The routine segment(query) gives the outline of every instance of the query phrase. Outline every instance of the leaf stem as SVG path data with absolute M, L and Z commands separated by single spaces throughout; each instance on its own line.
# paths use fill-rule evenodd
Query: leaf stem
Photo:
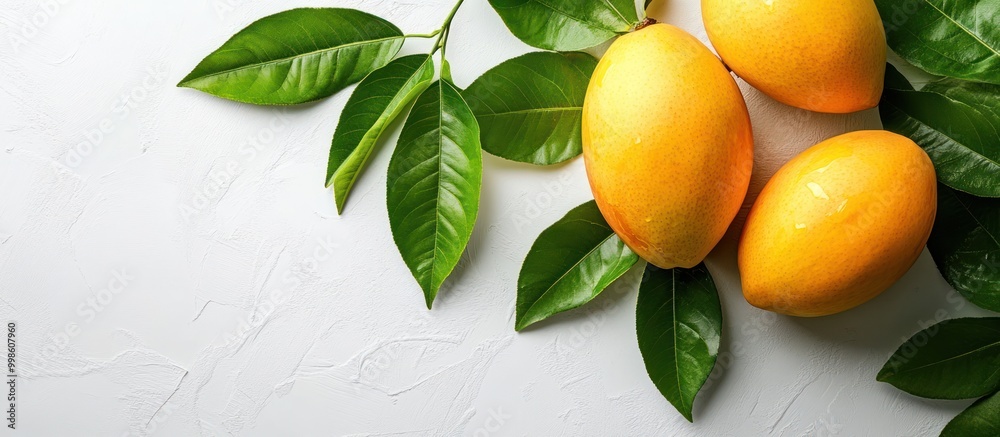
M 404 38 L 431 38 L 437 36 L 441 33 L 441 29 L 439 29 L 427 34 L 410 34 L 404 35 Z
M 459 8 L 463 4 L 464 0 L 458 0 L 440 28 L 432 50 L 430 54 L 432 55 L 442 48 L 442 55 L 447 41 L 447 36 L 450 30 L 450 27 L 455 16 Z

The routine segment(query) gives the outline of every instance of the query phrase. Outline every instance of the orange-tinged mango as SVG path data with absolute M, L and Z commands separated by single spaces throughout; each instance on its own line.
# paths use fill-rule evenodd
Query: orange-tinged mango
M 750 304 L 768 310 L 795 316 L 814 317 L 842 312 L 870 300 L 891 286 L 912 266 L 925 246 L 935 218 L 937 189 L 935 171 L 927 154 L 909 139 L 887 131 L 858 131 L 831 138 L 808 149 L 790 161 L 772 177 L 751 208 L 738 249 L 738 261 L 745 297 Z
M 749 116 L 742 96 L 733 78 L 714 54 L 696 38 L 677 28 L 666 24 L 656 24 L 623 36 L 613 43 L 598 65 L 591 79 L 583 110 L 583 151 L 589 181 L 597 203 L 607 221 L 628 246 L 644 259 L 661 268 L 693 267 L 700 263 L 721 238 L 737 213 L 746 194 L 752 168 L 753 141 Z
M 814 0 L 702 0 L 702 15 L 709 38 L 724 62 L 740 77 L 756 88 L 780 102 L 800 108 L 827 113 L 848 113 L 875 107 L 882 93 L 887 50 L 883 25 L 873 0 L 818 1 Z

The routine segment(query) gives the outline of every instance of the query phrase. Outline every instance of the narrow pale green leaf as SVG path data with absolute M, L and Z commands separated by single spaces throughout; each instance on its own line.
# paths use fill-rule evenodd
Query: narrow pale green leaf
M 939 269 L 947 282 L 974 304 L 987 309 L 1000 312 L 1000 199 L 978 198 L 940 186 L 938 192 L 938 213 L 931 236 L 928 242 L 928 247 Z
M 904 59 L 928 72 L 938 75 L 1000 84 L 1000 25 L 1000 3 L 996 0 L 915 0 L 903 2 L 896 0 L 875 0 L 884 24 L 888 45 Z
M 576 308 L 592 300 L 613 282 L 629 270 L 640 259 L 617 236 L 604 219 L 593 200 L 573 209 L 557 222 L 542 232 L 529 251 L 519 275 L 515 327 L 518 331 L 558 313 Z
M 692 269 L 676 269 L 664 270 L 648 264 L 639 292 L 636 315 L 638 343 L 648 374 L 662 395 L 689 421 L 693 421 L 692 411 L 694 399 L 708 378 L 717 359 L 721 338 L 723 317 L 716 287 L 708 270 L 703 263 Z
M 433 79 L 434 65 L 431 55 L 413 55 L 394 60 L 384 67 L 371 73 L 355 89 L 341 114 L 332 142 L 327 177 L 327 187 L 333 185 L 338 211 L 342 213 L 348 194 L 375 147 L 377 141 L 389 125 L 408 104 L 428 87 Z
M 636 25 L 639 21 L 634 0 L 598 0 L 590 1 L 568 0 L 488 0 L 503 20 L 511 32 L 522 41 L 534 47 L 548 50 L 565 51 L 580 50 L 598 45 L 628 31 Z
M 995 392 L 1000 386 L 1000 318 L 961 318 L 943 321 L 916 334 L 900 347 L 890 358 L 878 374 L 877 380 L 888 383 L 902 390 L 917 396 L 936 399 L 965 399 L 983 396 Z
M 939 436 L 943 437 L 993 437 L 1000 436 L 1000 393 L 995 393 L 977 401 L 949 422 Z
M 933 161 L 940 180 L 950 187 L 982 197 L 1000 197 L 1000 138 L 1000 121 L 977 109 L 977 103 L 956 100 L 957 93 L 948 96 L 939 92 L 885 89 L 879 109 L 883 124 L 887 130 L 909 137 L 926 151 Z
M 281 12 L 258 20 L 236 34 L 217 50 L 205 58 L 179 85 L 196 89 L 221 97 L 241 102 L 266 105 L 282 105 L 303 103 L 327 97 L 360 80 L 372 71 L 387 64 L 400 49 L 404 39 L 401 30 L 387 21 L 359 10 L 334 8 L 301 8 Z
M 579 52 L 567 53 L 535 52 L 508 60 L 488 71 L 477 79 L 463 92 L 481 127 L 483 148 L 491 154 L 515 161 L 541 165 L 551 165 L 576 157 L 582 152 L 582 110 L 588 84 L 597 62 L 591 55 Z
M 430 308 L 442 284 L 456 266 L 471 236 L 478 212 L 482 175 L 482 155 L 479 137 L 479 129 L 474 116 L 457 88 L 447 80 L 439 80 L 426 89 L 417 99 L 405 123 L 389 165 L 387 179 L 389 220 L 394 240 L 402 257 L 425 294 L 426 305 Z

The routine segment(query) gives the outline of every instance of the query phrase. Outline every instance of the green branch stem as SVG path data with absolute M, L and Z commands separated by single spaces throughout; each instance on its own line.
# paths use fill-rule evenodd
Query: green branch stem
M 410 34 L 404 35 L 404 38 L 431 38 L 437 36 L 441 33 L 441 29 L 439 29 L 427 34 Z
M 447 36 L 450 30 L 450 27 L 455 16 L 459 8 L 463 4 L 464 0 L 458 0 L 452 9 L 441 27 L 437 32 L 437 37 L 431 52 L 432 55 L 438 51 L 439 49 L 442 50 L 442 59 L 444 52 L 445 46 L 447 42 Z

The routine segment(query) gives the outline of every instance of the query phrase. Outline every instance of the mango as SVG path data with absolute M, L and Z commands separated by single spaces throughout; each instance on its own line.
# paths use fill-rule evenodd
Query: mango
M 857 306 L 877 296 L 903 276 L 916 261 L 929 237 L 936 213 L 937 183 L 933 165 L 926 153 L 908 138 L 885 131 L 858 131 L 831 138 L 808 149 L 784 165 L 766 185 L 750 210 L 738 248 L 738 262 L 745 298 L 750 304 L 763 309 L 794 316 L 813 317 L 834 314 Z
M 600 210 L 610 225 L 629 247 L 647 261 L 662 268 L 693 267 L 700 263 L 721 238 L 737 213 L 746 194 L 752 169 L 753 141 L 750 120 L 744 100 L 734 79 L 721 62 L 704 44 L 683 30 L 664 24 L 655 24 L 619 37 L 600 61 L 591 79 L 584 103 L 582 124 L 583 152 L 589 182 Z
M 887 50 L 884 30 L 877 8 L 872 0 L 817 1 L 813 0 L 702 0 L 702 15 L 709 38 L 724 62 L 741 78 L 754 87 L 776 100 L 791 106 L 818 112 L 833 113 L 848 113 L 875 107 L 882 93 Z

